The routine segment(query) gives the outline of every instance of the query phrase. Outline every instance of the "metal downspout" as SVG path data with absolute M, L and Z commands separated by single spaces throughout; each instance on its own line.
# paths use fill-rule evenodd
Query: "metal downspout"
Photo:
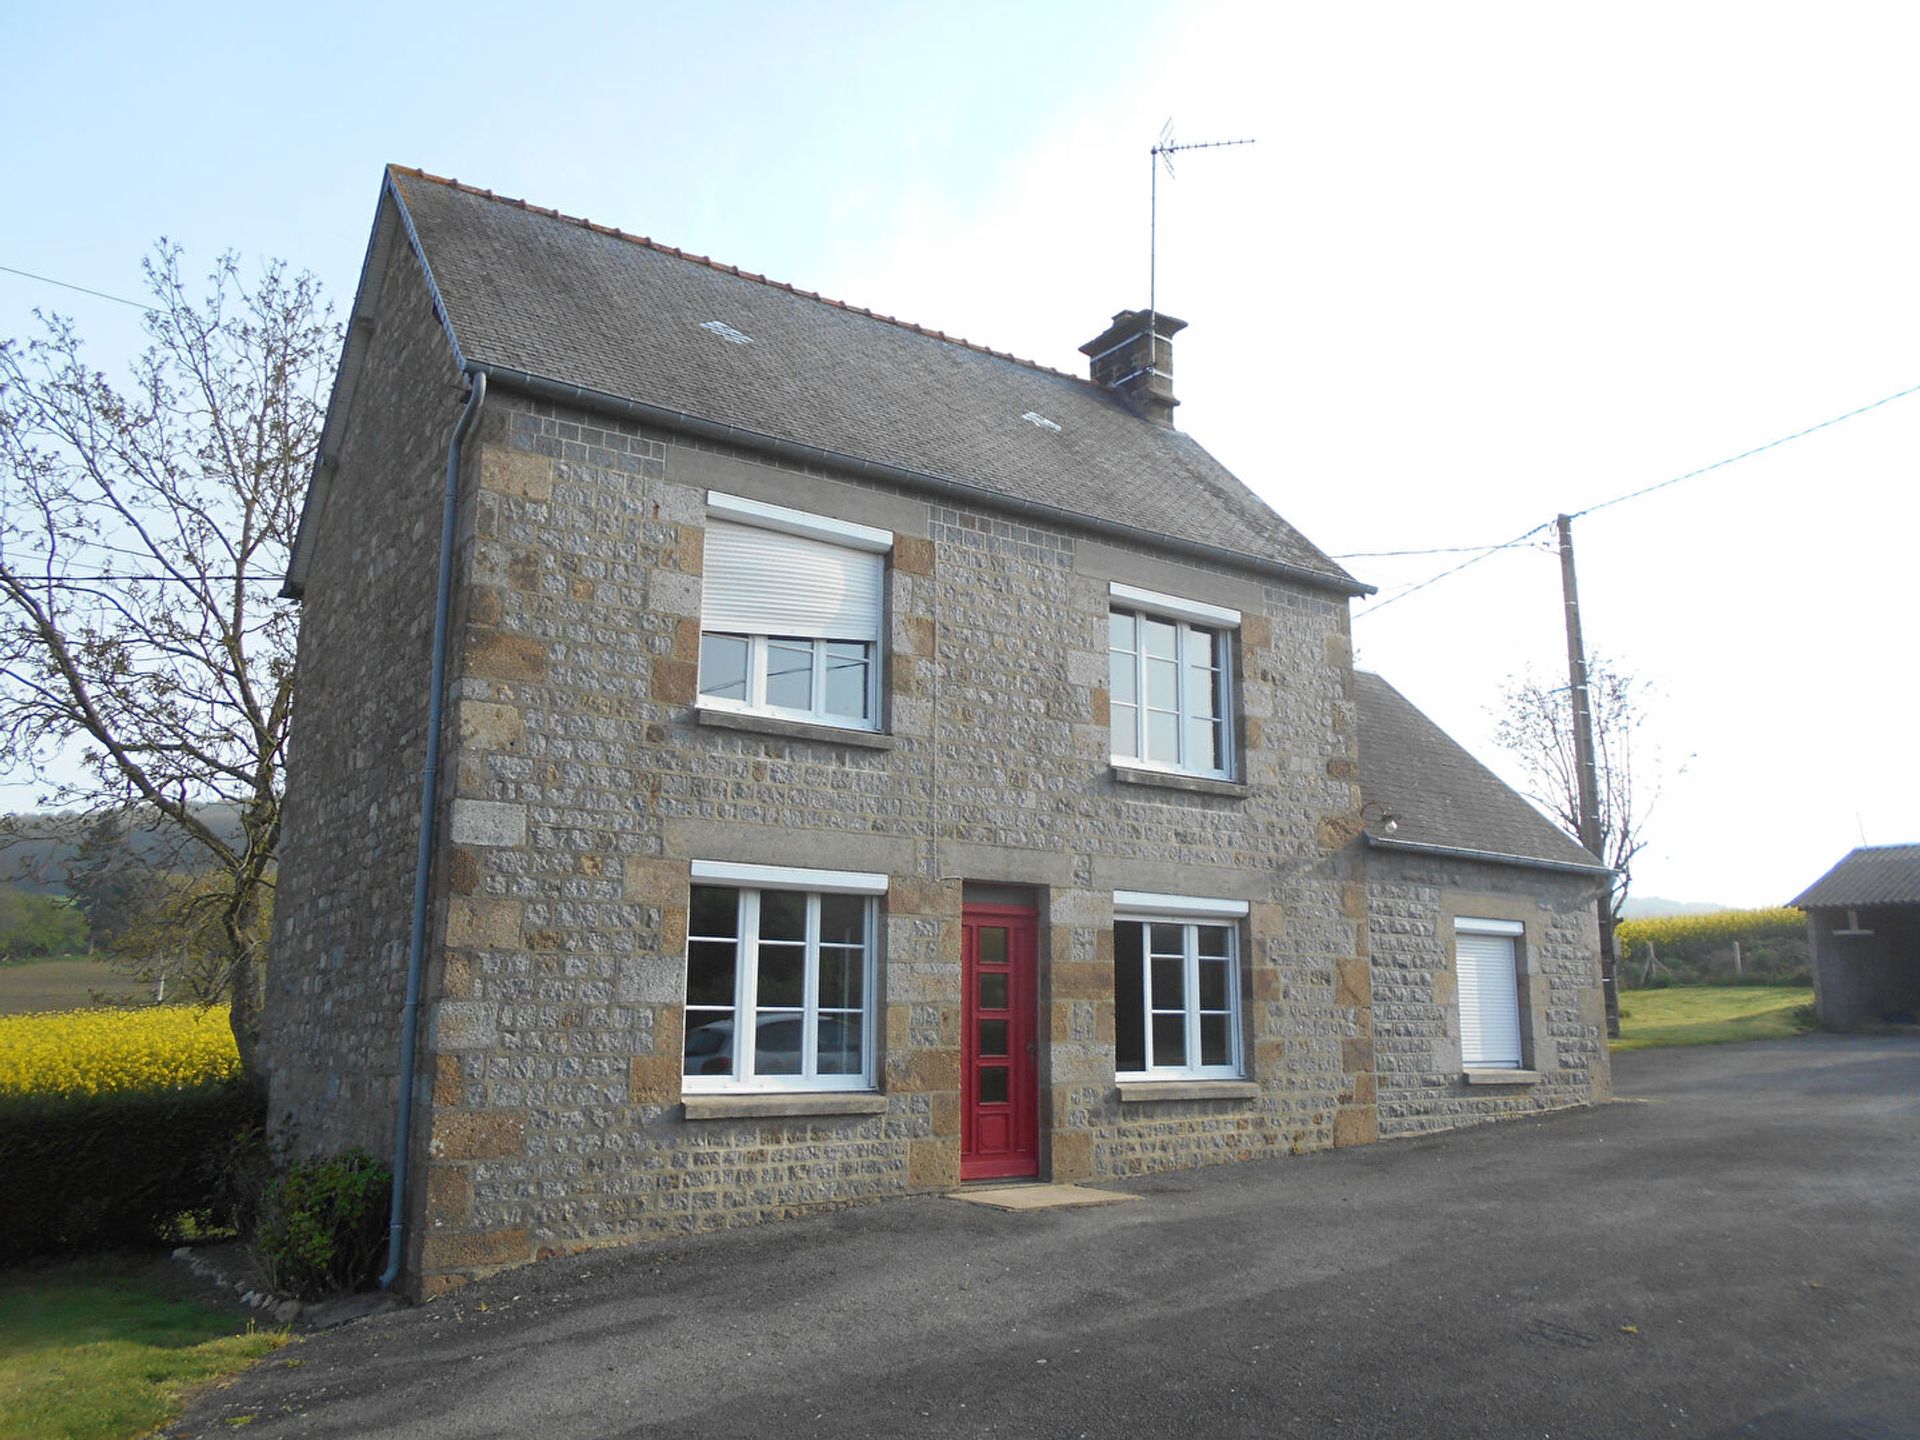
M 466 406 L 449 440 L 433 633 L 426 748 L 404 1006 L 402 1013 L 399 1088 L 394 1146 L 387 1265 L 378 1282 L 381 1289 L 390 1289 L 398 1279 L 403 1263 L 406 1200 L 416 1065 L 416 1040 L 430 897 L 429 884 L 434 835 L 445 690 L 459 474 L 463 442 L 477 418 L 486 396 L 487 378 L 484 372 L 472 371 Z

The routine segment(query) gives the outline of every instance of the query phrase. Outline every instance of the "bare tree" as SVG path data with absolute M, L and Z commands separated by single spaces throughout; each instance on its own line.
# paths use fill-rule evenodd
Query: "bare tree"
M 1636 676 L 1615 667 L 1607 657 L 1596 655 L 1588 662 L 1588 690 L 1593 723 L 1603 861 L 1616 872 L 1609 904 L 1613 921 L 1619 923 L 1631 884 L 1633 860 L 1645 846 L 1644 824 L 1657 796 L 1657 785 L 1636 776 L 1634 748 L 1647 719 L 1648 687 Z M 1497 742 L 1521 763 L 1524 790 L 1573 835 L 1580 832 L 1580 811 L 1572 700 L 1565 683 L 1549 685 L 1530 673 L 1509 679 L 1502 691 L 1503 706 L 1496 732 Z
M 281 821 L 282 766 L 294 691 L 295 613 L 277 595 L 320 431 L 340 334 L 313 278 L 270 262 L 249 285 L 232 254 L 220 258 L 198 303 L 187 296 L 178 248 L 163 240 L 143 265 L 152 302 L 143 322 L 149 343 L 122 388 L 85 364 L 82 339 L 69 318 L 37 312 L 43 333 L 29 341 L 0 340 L 0 483 L 5 485 L 0 561 L 0 768 L 43 784 L 40 804 L 140 817 L 178 842 L 181 869 L 210 872 L 211 882 L 185 888 L 199 930 L 210 922 L 224 953 L 198 998 L 229 998 L 242 1065 L 255 1074 L 268 907 Z

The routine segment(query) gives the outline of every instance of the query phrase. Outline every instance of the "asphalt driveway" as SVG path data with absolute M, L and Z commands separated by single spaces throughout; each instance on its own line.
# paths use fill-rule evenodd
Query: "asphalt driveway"
M 1615 1083 L 1628 1104 L 1438 1137 L 1133 1182 L 1140 1201 L 1097 1209 L 1006 1214 L 935 1197 L 890 1203 L 807 1221 L 550 1263 L 495 1278 L 436 1303 L 316 1334 L 195 1405 L 177 1434 L 341 1437 L 642 1436 L 708 1437 L 1597 1436 L 1920 1437 L 1920 1041 L 1819 1035 L 1791 1041 L 1618 1056 Z

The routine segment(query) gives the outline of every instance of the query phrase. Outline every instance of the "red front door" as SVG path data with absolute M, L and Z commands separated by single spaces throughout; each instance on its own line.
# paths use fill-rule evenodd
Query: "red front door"
M 970 904 L 963 911 L 964 1060 L 962 1083 L 962 1180 L 1037 1176 L 1038 1099 L 1036 1057 L 1036 913 L 1015 907 Z

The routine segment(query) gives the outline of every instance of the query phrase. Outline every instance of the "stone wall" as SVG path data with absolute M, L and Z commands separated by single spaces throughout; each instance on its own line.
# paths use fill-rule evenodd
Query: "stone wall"
M 301 616 L 298 697 L 287 761 L 287 793 L 264 1026 L 272 1121 L 301 1153 L 328 1153 L 359 1144 L 384 1155 L 391 1146 L 407 939 L 413 889 L 445 447 L 465 394 L 417 263 L 400 242 L 377 284 L 380 328 L 370 336 L 328 506 L 321 517 Z
M 1367 857 L 1367 908 L 1380 1134 L 1400 1136 L 1592 1102 L 1611 1094 L 1603 1002 L 1599 981 L 1595 881 L 1579 875 L 1374 849 Z M 1462 1067 L 1452 924 L 1459 917 L 1519 921 L 1527 928 L 1519 946 L 1521 1027 L 1529 1084 L 1469 1085 Z
M 1174 562 L 969 508 L 707 447 L 495 391 L 474 446 L 477 483 L 464 511 L 465 601 L 453 681 L 459 739 L 444 878 L 450 893 L 427 1046 L 435 1079 L 426 1221 L 411 1263 L 422 1290 L 549 1251 L 722 1226 L 956 1182 L 959 1162 L 960 901 L 966 880 L 1032 885 L 1041 914 L 1042 1167 L 1057 1179 L 1124 1174 L 1373 1139 L 1372 1053 L 1355 830 L 1353 706 L 1346 606 L 1338 597 Z M 689 861 L 695 858 L 884 871 L 882 1113 L 687 1120 L 678 1102 Z M 864 744 L 700 712 L 696 699 L 702 544 L 708 487 L 892 529 L 887 735 Z M 1118 888 L 1246 898 L 1244 1043 L 1258 1091 L 1229 1099 L 1122 1104 L 1113 1081 L 1112 892 Z M 1110 770 L 1106 696 L 1108 581 L 1117 579 L 1236 607 L 1246 616 L 1239 638 L 1245 787 L 1215 794 L 1119 783 Z

